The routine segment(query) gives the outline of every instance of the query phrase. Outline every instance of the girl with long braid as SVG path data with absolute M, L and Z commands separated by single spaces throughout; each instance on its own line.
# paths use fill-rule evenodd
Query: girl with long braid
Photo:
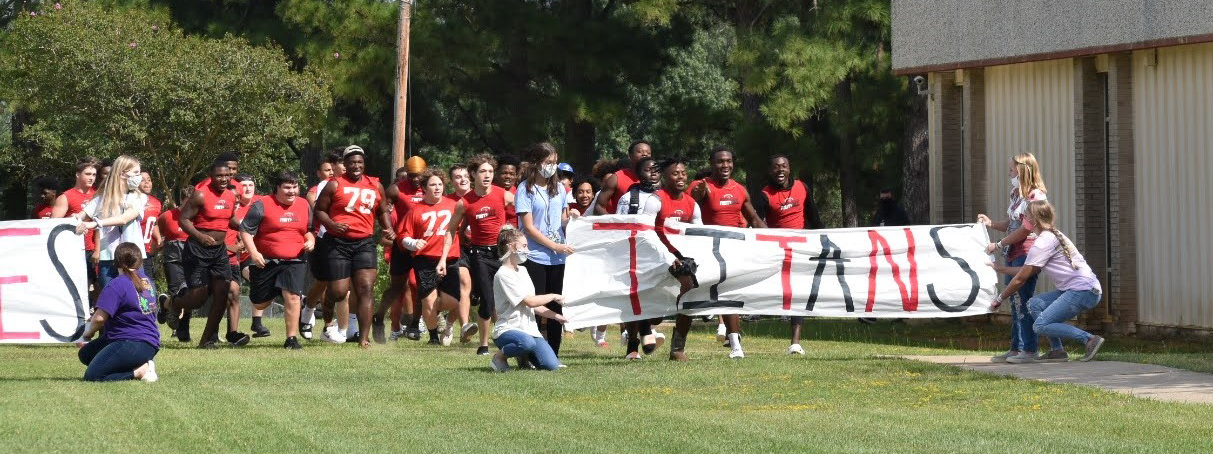
M 1008 285 L 993 301 L 991 308 L 996 309 L 1004 300 L 1012 295 L 1026 282 L 1042 271 L 1055 283 L 1057 289 L 1031 298 L 1026 306 L 1035 320 L 1032 335 L 1041 335 L 1078 340 L 1084 344 L 1085 354 L 1078 361 L 1090 361 L 1105 341 L 1101 338 L 1064 322 L 1099 304 L 1102 291 L 1100 283 L 1088 264 L 1069 239 L 1054 227 L 1055 217 L 1053 206 L 1046 201 L 1037 200 L 1028 204 L 1028 215 L 1034 226 L 1033 232 L 1037 237 L 1022 266 L 1016 267 L 992 264 L 996 271 L 1014 276 Z

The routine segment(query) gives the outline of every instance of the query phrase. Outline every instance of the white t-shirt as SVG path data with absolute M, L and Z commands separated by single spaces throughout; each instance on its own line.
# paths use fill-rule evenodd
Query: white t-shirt
M 1059 239 L 1053 232 L 1046 230 L 1039 234 L 1027 255 L 1025 265 L 1038 267 L 1042 268 L 1042 272 L 1051 279 L 1058 290 L 1091 290 L 1097 293 L 1102 293 L 1101 286 L 1097 277 L 1090 268 L 1085 259 L 1076 249 L 1071 251 L 1072 263 L 1062 252 Z
M 640 200 L 638 214 L 657 214 L 660 212 L 662 203 L 660 197 L 656 191 L 649 193 L 641 191 L 637 193 Z M 622 197 L 618 200 L 617 214 L 628 214 L 630 206 L 632 192 L 628 191 L 623 193 Z
M 101 228 L 101 237 L 98 247 L 100 260 L 106 261 L 114 259 L 114 253 L 118 245 L 125 242 L 133 243 L 138 246 L 142 256 L 146 259 L 146 252 L 144 236 L 141 228 L 148 199 L 147 195 L 139 191 L 132 191 L 127 193 L 121 205 L 121 211 L 135 209 L 139 213 L 137 217 L 124 225 L 116 226 L 106 226 Z M 86 204 L 83 209 L 94 220 L 116 216 L 121 213 L 114 213 L 103 217 L 100 212 L 103 206 L 103 196 L 97 196 Z M 92 231 L 85 234 L 93 234 Z
M 536 317 L 533 309 L 521 302 L 524 298 L 535 295 L 535 288 L 525 268 L 519 265 L 516 271 L 507 265 L 502 265 L 494 275 L 493 289 L 495 301 L 495 307 L 498 318 L 491 335 L 495 339 L 505 332 L 512 330 L 518 330 L 533 337 L 541 337 L 536 322 Z
M 323 224 L 316 221 L 318 227 L 316 230 L 316 235 L 315 235 L 317 239 L 324 237 L 326 230 Z M 317 198 L 329 180 L 326 179 L 317 184 Z

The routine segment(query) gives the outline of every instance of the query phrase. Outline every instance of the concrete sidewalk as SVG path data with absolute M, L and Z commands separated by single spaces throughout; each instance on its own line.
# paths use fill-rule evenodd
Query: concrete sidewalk
M 903 356 L 903 358 L 939 364 L 950 365 L 973 371 L 1049 382 L 1088 385 L 1145 398 L 1167 401 L 1213 404 L 1213 374 L 1199 373 L 1162 366 L 1114 361 L 1105 361 L 1023 364 L 992 363 L 989 356 Z

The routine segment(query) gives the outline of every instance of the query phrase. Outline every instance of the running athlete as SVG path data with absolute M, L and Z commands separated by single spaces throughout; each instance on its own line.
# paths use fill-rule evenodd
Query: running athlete
M 365 151 L 356 145 L 349 145 L 342 154 L 346 172 L 334 178 L 321 190 L 316 202 L 314 216 L 326 229 L 326 235 L 318 244 L 319 257 L 323 262 L 321 279 L 329 282 L 325 303 L 324 315 L 326 323 L 332 320 L 336 303 L 350 293 L 349 306 L 357 306 L 359 329 L 359 343 L 362 348 L 369 348 L 373 307 L 373 288 L 377 273 L 377 251 L 373 236 L 376 216 L 384 228 L 383 234 L 390 239 L 396 238 L 392 230 L 390 205 L 384 201 L 384 190 L 378 179 L 365 174 Z M 342 332 L 340 325 L 349 321 L 338 320 L 338 326 L 326 328 L 325 336 L 331 340 L 345 338 L 347 332 Z
M 744 228 L 748 225 L 757 228 L 766 228 L 765 222 L 757 216 L 744 186 L 731 179 L 731 173 L 734 167 L 734 153 L 726 147 L 716 147 L 710 154 L 711 173 L 709 177 L 697 181 L 692 185 L 691 194 L 700 206 L 705 224 Z M 727 338 L 731 351 L 729 358 L 744 358 L 744 353 L 740 341 L 740 317 L 736 313 L 722 316 L 722 322 L 718 329 L 718 339 Z
M 251 204 L 242 221 L 240 235 L 250 257 L 250 298 L 256 310 L 265 310 L 279 294 L 283 299 L 285 311 L 286 338 L 283 348 L 296 350 L 303 348 L 298 340 L 301 298 L 304 291 L 307 271 L 306 256 L 315 246 L 315 238 L 310 230 L 312 210 L 306 200 L 299 197 L 299 181 L 295 174 L 289 171 L 280 171 L 272 177 L 271 184 L 274 189 L 270 196 L 259 198 Z
M 233 278 L 229 286 L 228 296 L 229 308 L 234 307 L 235 311 L 229 309 L 228 320 L 228 333 L 237 333 L 229 337 L 243 336 L 245 334 L 238 331 L 240 313 L 241 293 L 241 286 L 247 282 L 248 276 L 249 257 L 246 247 L 239 234 L 239 227 L 229 231 L 225 237 L 225 245 L 228 250 L 229 264 Z M 252 176 L 247 174 L 239 174 L 232 178 L 236 199 L 237 206 L 235 214 L 235 221 L 239 226 L 251 205 L 256 199 L 256 187 Z M 269 330 L 262 326 L 261 319 L 263 311 L 253 308 L 251 330 L 255 338 L 271 336 Z
M 809 229 L 809 225 L 806 207 L 808 200 L 808 190 L 806 184 L 791 177 L 790 162 L 786 156 L 776 155 L 771 158 L 767 185 L 762 189 L 766 207 L 763 216 L 769 228 L 800 229 Z M 790 320 L 791 328 L 791 342 L 786 353 L 804 355 L 806 350 L 799 344 L 804 320 L 804 316 L 792 316 Z
M 478 331 L 479 327 L 470 321 L 470 294 L 472 285 L 468 257 L 468 248 L 469 244 L 466 229 L 461 229 L 457 222 L 453 225 L 452 235 L 456 236 L 461 246 L 457 263 L 458 267 L 460 288 L 458 316 L 465 322 L 461 328 L 460 343 L 468 343 L 471 335 Z M 466 164 L 458 163 L 449 168 L 448 174 L 454 191 L 443 196 L 458 204 L 471 190 L 470 175 Z M 444 331 L 442 340 L 444 344 L 449 345 L 453 327 L 450 323 L 451 314 L 448 313 L 447 327 Z
M 660 206 L 656 220 L 657 232 L 660 239 L 676 256 L 680 256 L 665 236 L 663 227 L 667 219 L 675 219 L 683 223 L 702 224 L 701 208 L 687 192 L 688 187 L 687 160 L 676 157 L 664 161 L 659 165 L 662 176 L 662 187 L 657 192 Z M 686 340 L 692 321 L 690 316 L 679 314 L 676 317 L 674 333 L 671 344 L 670 360 L 687 361 L 688 359 L 684 352 Z M 691 287 L 686 285 L 683 293 Z M 690 277 L 685 278 L 689 283 Z M 680 281 L 685 279 L 680 276 Z
M 638 181 L 622 192 L 617 204 L 617 214 L 650 214 L 657 215 L 659 225 L 664 225 L 664 219 L 659 217 L 663 201 L 658 193 L 661 174 L 657 162 L 650 155 L 639 159 L 633 169 L 633 174 L 638 177 Z M 629 334 L 626 343 L 627 352 L 625 358 L 633 360 L 640 359 L 640 346 L 643 341 L 644 354 L 651 355 L 664 341 L 664 336 L 657 336 L 652 329 L 652 324 L 650 320 L 639 320 L 626 323 L 626 328 Z M 654 322 L 660 323 L 660 319 L 655 319 Z
M 495 175 L 494 183 L 499 187 L 508 191 L 511 195 L 516 196 L 518 179 L 521 172 L 521 163 L 517 158 L 511 155 L 501 155 L 496 158 Z M 517 214 L 513 205 L 506 206 L 505 219 L 505 224 L 515 228 L 519 227 Z
M 75 180 L 73 187 L 63 192 L 55 201 L 51 216 L 55 218 L 73 217 L 81 218 L 84 205 L 94 197 L 96 193 L 95 185 L 98 171 L 96 159 L 91 158 L 84 158 L 76 165 Z M 99 257 L 96 253 L 96 238 L 94 234 L 89 233 L 84 235 L 84 241 L 86 268 L 86 286 L 89 290 L 89 297 L 90 307 L 94 306 L 100 288 L 96 288 L 97 272 Z
M 158 296 L 161 309 L 158 314 L 161 319 L 161 323 L 167 323 L 173 331 L 173 336 L 182 342 L 189 342 L 188 327 L 184 333 L 185 337 L 181 337 L 177 327 L 184 325 L 188 326 L 190 318 L 190 311 L 169 310 L 168 299 L 182 294 L 187 287 L 184 265 L 185 246 L 188 236 L 182 228 L 180 222 L 181 205 L 190 199 L 194 191 L 193 187 L 189 186 L 182 188 L 175 208 L 163 212 L 158 223 L 159 236 L 163 240 L 162 253 L 162 262 L 167 286 L 166 293 Z
M 49 219 L 52 217 L 55 201 L 58 196 L 58 184 L 54 178 L 43 176 L 35 179 L 34 184 L 36 192 L 35 193 L 35 198 L 40 201 L 34 207 L 32 213 L 32 219 Z
M 229 187 L 231 172 L 226 161 L 215 161 L 209 170 L 210 185 L 195 190 L 182 206 L 179 220 L 181 227 L 189 236 L 186 242 L 184 262 L 188 289 L 185 294 L 173 299 L 173 309 L 195 310 L 205 304 L 208 296 L 214 298 L 198 347 L 204 349 L 218 349 L 218 329 L 225 310 L 231 310 L 228 304 L 224 304 L 232 279 L 225 239 L 228 231 L 239 226 L 235 223 L 236 195 Z M 230 336 L 226 339 L 233 347 L 248 344 L 249 336 L 239 337 Z M 177 329 L 178 339 L 189 339 L 189 324 L 179 324 Z
M 651 145 L 647 142 L 642 140 L 631 144 L 628 149 L 628 154 L 630 165 L 606 177 L 603 181 L 602 187 L 595 210 L 596 214 L 616 214 L 618 202 L 623 193 L 639 180 L 635 172 L 636 165 L 641 159 L 652 155 Z
M 393 330 L 393 339 L 403 336 L 412 340 L 418 340 L 420 336 L 419 325 L 421 318 L 420 300 L 415 297 L 416 282 L 413 276 L 413 254 L 400 246 L 398 242 L 391 241 L 393 245 L 391 251 L 391 259 L 389 269 L 389 285 L 381 300 L 372 323 L 375 343 L 386 343 L 383 317 L 391 308 L 393 318 L 399 321 L 401 312 L 406 314 L 403 333 Z M 405 171 L 405 178 L 401 178 L 387 190 L 388 200 L 392 202 L 392 225 L 389 229 L 398 237 L 403 229 L 403 222 L 412 207 L 421 202 L 423 198 L 420 185 L 421 175 L 426 169 L 425 160 L 417 155 L 406 160 Z
M 309 262 L 311 282 L 302 303 L 300 328 L 301 336 L 306 339 L 312 339 L 315 320 L 315 310 L 324 300 L 327 289 L 328 283 L 318 278 L 323 273 L 318 268 L 322 261 L 317 257 L 309 257 Z M 309 189 L 307 200 L 314 210 L 315 202 L 320 190 L 336 175 L 344 174 L 345 170 L 342 157 L 345 147 L 335 147 L 329 154 L 325 161 L 317 172 L 317 176 L 321 178 L 318 184 Z M 317 222 L 313 222 L 312 228 L 317 241 L 324 236 L 324 227 Z M 338 314 L 339 318 L 348 320 L 349 315 L 347 310 L 345 314 Z M 337 306 L 349 308 L 347 303 L 343 301 Z M 314 255 L 314 250 L 309 255 Z
M 439 337 L 438 313 L 444 310 L 457 311 L 460 296 L 458 267 L 459 249 L 458 236 L 452 234 L 450 227 L 456 203 L 444 196 L 445 187 L 441 170 L 430 169 L 421 175 L 424 196 L 421 203 L 413 206 L 403 220 L 398 242 L 403 248 L 414 252 L 413 265 L 416 274 L 419 298 L 422 303 L 424 320 L 428 331 L 430 344 L 445 344 Z M 443 337 L 449 345 L 450 335 L 444 332 Z M 458 321 L 462 324 L 468 321 L 464 319 Z
M 497 252 L 497 240 L 502 227 L 506 222 L 506 211 L 514 206 L 514 194 L 493 184 L 497 162 L 490 154 L 477 154 L 469 160 L 467 166 L 474 174 L 472 178 L 472 191 L 464 195 L 462 200 L 456 205 L 452 223 L 467 233 L 466 261 L 469 267 L 472 300 L 478 303 L 478 319 L 476 331 L 480 334 L 477 355 L 488 355 L 489 325 L 495 317 L 494 308 L 493 278 L 501 264 Z M 469 336 L 470 328 L 465 328 L 464 337 Z
M 152 195 L 153 185 L 151 176 L 149 172 L 143 170 L 139 191 L 148 196 L 143 216 L 143 222 L 141 226 L 145 248 L 146 258 L 143 262 L 143 269 L 146 276 L 155 282 L 157 274 L 155 270 L 155 258 L 162 244 L 162 239 L 156 226 L 163 209 L 162 202 Z
M 235 153 L 229 152 L 219 153 L 215 160 L 225 162 L 233 176 L 238 174 L 239 162 L 239 156 Z M 210 185 L 211 180 L 208 176 L 195 185 L 195 189 L 201 189 L 209 185 Z M 229 184 L 229 189 L 236 189 L 234 185 Z

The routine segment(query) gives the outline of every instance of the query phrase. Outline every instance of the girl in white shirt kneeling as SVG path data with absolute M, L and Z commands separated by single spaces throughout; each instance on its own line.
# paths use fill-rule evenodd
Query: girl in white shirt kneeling
M 509 371 L 508 358 L 517 358 L 520 364 L 530 363 L 539 369 L 554 370 L 563 366 L 549 345 L 541 335 L 536 322 L 536 315 L 565 324 L 566 320 L 562 315 L 543 307 L 549 303 L 564 304 L 563 296 L 556 294 L 535 295 L 535 288 L 526 269 L 520 265 L 526 261 L 529 252 L 526 237 L 519 231 L 508 226 L 500 232 L 497 248 L 503 263 L 494 276 L 493 289 L 498 317 L 492 333 L 495 345 L 501 350 L 491 358 L 491 366 L 495 371 L 504 372 Z

